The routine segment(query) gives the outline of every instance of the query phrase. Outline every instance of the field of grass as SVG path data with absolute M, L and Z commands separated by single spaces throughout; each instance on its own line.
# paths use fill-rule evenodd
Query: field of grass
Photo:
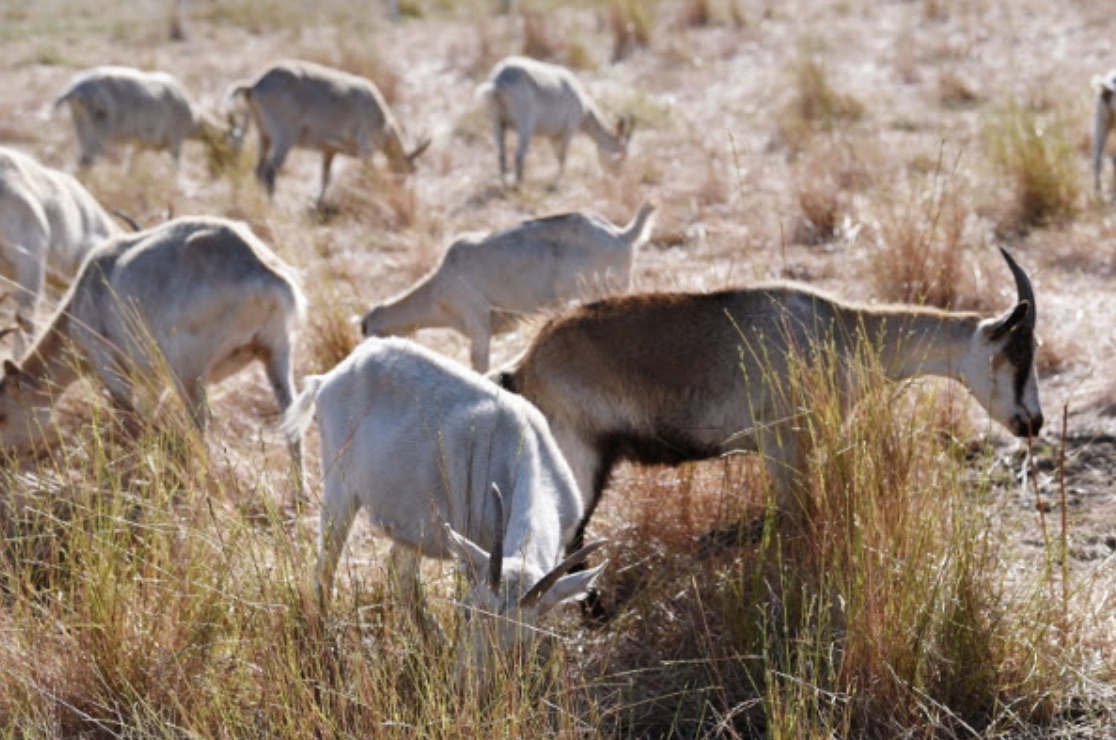
M 831 366 L 799 368 L 792 381 L 806 408 L 799 431 L 810 443 L 807 496 L 792 522 L 774 518 L 759 460 L 746 455 L 674 468 L 620 467 L 589 529 L 609 542 L 601 590 L 613 617 L 606 625 L 585 626 L 574 605 L 550 615 L 535 660 L 502 666 L 494 685 L 454 684 L 455 651 L 431 649 L 385 582 L 385 547 L 358 523 L 343 559 L 332 612 L 318 616 L 311 591 L 319 485 L 301 517 L 283 511 L 291 485 L 273 397 L 260 369 L 209 389 L 214 421 L 204 440 L 179 423 L 172 403 L 137 441 L 121 442 L 101 389 L 81 382 L 60 401 L 57 445 L 37 461 L 8 461 L 0 479 L 0 738 L 107 737 L 583 737 L 680 738 L 1112 737 L 1116 720 L 1116 382 L 1107 370 L 1116 360 L 1116 210 L 1110 161 L 1102 196 L 1092 194 L 1092 76 L 1109 70 L 1116 20 L 1105 1 L 911 0 L 521 0 L 506 14 L 497 0 L 404 0 L 398 22 L 381 3 L 220 0 L 190 3 L 189 40 L 171 41 L 171 3 L 12 1 L 0 5 L 0 142 L 74 172 L 78 155 L 67 114 L 50 114 L 50 100 L 79 68 L 110 63 L 173 71 L 203 106 L 219 111 L 226 89 L 284 57 L 308 58 L 373 78 L 384 92 L 411 141 L 434 138 L 412 179 L 395 179 L 381 162 L 335 161 L 328 210 L 315 210 L 320 158 L 295 150 L 269 203 L 252 178 L 254 150 L 212 172 L 201 144 L 188 143 L 178 168 L 165 154 L 120 150 L 80 176 L 101 201 L 151 226 L 172 215 L 210 213 L 242 219 L 301 272 L 313 310 L 297 346 L 297 378 L 333 367 L 360 339 L 351 317 L 405 288 L 432 266 L 456 233 L 499 229 L 545 213 L 587 209 L 624 223 L 648 197 L 662 204 L 653 240 L 636 258 L 638 290 L 704 290 L 791 277 L 851 300 L 916 302 L 994 313 L 1013 305 L 1015 289 L 995 246 L 1006 245 L 1030 274 L 1037 292 L 1040 384 L 1047 425 L 1030 450 L 993 424 L 958 384 L 932 380 L 881 388 L 846 416 L 834 395 Z M 589 141 L 575 140 L 562 182 L 549 146 L 537 140 L 528 155 L 524 187 L 501 188 L 489 126 L 473 91 L 498 59 L 524 52 L 574 67 L 606 111 L 636 118 L 631 154 L 618 175 L 603 173 Z M 434 614 L 452 633 L 462 584 L 450 564 L 426 567 Z M 466 363 L 468 344 L 450 331 L 424 330 L 415 339 Z M 531 338 L 531 325 L 493 342 L 494 365 L 515 357 Z M 703 535 L 736 524 L 754 536 L 740 547 L 713 549 Z M 307 442 L 311 482 L 320 480 L 313 429 Z M 880 386 L 872 357 L 857 369 Z

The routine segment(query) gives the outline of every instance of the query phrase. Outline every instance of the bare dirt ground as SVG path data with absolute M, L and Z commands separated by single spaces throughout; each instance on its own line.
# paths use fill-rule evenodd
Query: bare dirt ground
M 1032 277 L 1038 297 L 1041 390 L 1048 423 L 1036 445 L 1037 490 L 1020 482 L 1027 469 L 1018 445 L 966 400 L 978 438 L 990 437 L 1001 461 L 1003 505 L 1019 521 L 1022 548 L 1043 541 L 1042 526 L 1055 529 L 1063 490 L 1070 512 L 1072 555 L 1084 568 L 1111 567 L 1116 543 L 1116 272 L 1116 208 L 1111 204 L 1112 171 L 1105 169 L 1106 197 L 1093 198 L 1090 149 L 1094 97 L 1089 78 L 1115 66 L 1116 18 L 1103 0 L 1057 3 L 998 0 L 715 2 L 709 24 L 687 25 L 684 2 L 647 3 L 652 20 L 649 42 L 616 61 L 609 12 L 595 3 L 537 3 L 528 17 L 498 14 L 486 4 L 424 3 L 426 16 L 391 24 L 379 6 L 349 11 L 340 4 L 216 3 L 195 4 L 191 41 L 170 43 L 162 7 L 106 3 L 94 9 L 59 3 L 9 2 L 0 7 L 1 144 L 22 148 L 54 166 L 74 171 L 77 153 L 67 115 L 49 115 L 49 102 L 76 69 L 114 62 L 175 72 L 204 106 L 217 110 L 229 85 L 284 57 L 305 57 L 370 76 L 382 86 L 412 142 L 425 133 L 434 141 L 408 183 L 391 181 L 382 164 L 336 161 L 328 217 L 311 210 L 318 186 L 318 156 L 296 150 L 281 175 L 273 204 L 260 194 L 247 165 L 217 180 L 209 177 L 200 145 L 188 145 L 178 171 L 164 155 L 119 153 L 83 177 L 101 199 L 151 225 L 170 214 L 214 213 L 243 218 L 303 272 L 313 304 L 348 316 L 398 292 L 429 268 L 455 233 L 502 228 L 537 215 L 587 208 L 624 223 L 647 197 L 659 200 L 662 212 L 651 245 L 638 257 L 635 283 L 640 290 L 701 290 L 790 276 L 847 298 L 868 301 L 889 298 L 876 266 L 903 226 L 930 229 L 928 213 L 946 199 L 960 261 L 958 305 L 994 312 L 1012 305 L 1015 290 L 994 246 L 1008 246 Z M 553 183 L 556 166 L 548 145 L 537 141 L 528 155 L 526 187 L 501 189 L 489 126 L 472 91 L 499 57 L 523 51 L 528 38 L 553 60 L 574 65 L 606 111 L 634 114 L 638 123 L 629 160 L 618 177 L 604 175 L 587 138 L 575 140 L 564 181 Z M 993 163 L 991 127 L 1015 106 L 1065 134 L 1079 179 L 1078 213 L 1067 222 L 1022 233 L 1003 228 L 1012 200 L 1011 184 Z M 282 463 L 283 450 L 273 432 L 274 408 L 261 373 L 216 388 L 214 443 L 231 467 Z M 802 133 L 787 118 L 801 89 L 797 73 L 809 61 L 818 63 L 832 89 L 863 107 L 859 118 Z M 823 239 L 812 238 L 803 197 L 820 191 L 833 197 L 836 227 Z M 467 362 L 465 341 L 450 332 L 425 331 L 417 339 Z M 494 364 L 512 358 L 530 338 L 529 328 L 494 342 Z M 306 336 L 297 374 L 325 370 Z M 625 469 L 613 488 L 646 485 L 651 478 Z M 622 494 L 614 490 L 601 520 L 619 520 Z M 235 442 L 259 440 L 250 453 Z

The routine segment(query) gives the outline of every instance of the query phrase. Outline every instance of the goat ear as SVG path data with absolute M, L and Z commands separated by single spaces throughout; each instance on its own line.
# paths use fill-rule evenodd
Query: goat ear
M 607 560 L 594 568 L 563 576 L 550 588 L 542 595 L 538 602 L 537 613 L 541 616 L 563 602 L 572 599 L 579 599 L 584 597 L 596 579 L 607 565 Z
M 3 363 L 3 374 L 4 378 L 19 378 L 22 374 L 22 368 L 10 359 L 5 359 Z
M 475 585 L 486 577 L 489 563 L 489 556 L 484 550 L 466 537 L 458 533 L 448 523 L 445 525 L 447 540 L 447 545 L 463 566 L 470 584 Z
M 519 607 L 525 609 L 537 606 L 547 594 L 562 577 L 584 561 L 590 554 L 606 544 L 607 540 L 600 540 L 584 546 L 574 553 L 568 556 L 554 568 L 540 579 L 520 600 Z
M 1029 301 L 1024 300 L 1017 303 L 1015 307 L 1007 314 L 990 327 L 988 334 L 989 341 L 998 341 L 1010 332 L 1017 327 L 1025 325 L 1031 312 L 1031 305 Z

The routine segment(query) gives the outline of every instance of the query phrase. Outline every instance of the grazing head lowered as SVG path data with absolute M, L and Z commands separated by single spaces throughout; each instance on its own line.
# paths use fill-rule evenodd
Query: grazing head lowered
M 90 251 L 98 244 L 121 231 L 112 217 L 72 175 L 45 166 L 29 156 L 12 149 L 0 147 L 0 258 L 6 277 L 13 277 L 16 285 L 16 321 L 20 328 L 15 354 L 22 353 L 26 337 L 34 328 L 34 313 L 49 278 L 60 283 L 69 283 Z
M 620 118 L 614 129 L 609 127 L 597 105 L 574 74 L 567 68 L 525 57 L 513 56 L 500 61 L 493 69 L 487 81 L 478 87 L 477 94 L 486 101 L 498 152 L 501 177 L 505 177 L 507 172 L 505 137 L 508 128 L 516 130 L 515 175 L 517 185 L 522 182 L 525 156 L 532 138 L 540 135 L 553 141 L 559 166 L 558 178 L 563 177 L 569 144 L 577 132 L 582 131 L 595 142 L 600 160 L 607 170 L 615 171 L 627 155 L 633 124 L 630 118 Z
M 276 177 L 292 147 L 301 147 L 322 152 L 321 186 L 317 203 L 322 206 L 330 180 L 332 159 L 338 154 L 369 160 L 377 150 L 384 154 L 392 171 L 402 175 L 415 172 L 415 161 L 429 145 L 430 139 L 424 139 L 409 152 L 404 149 L 400 127 L 378 88 L 368 79 L 336 69 L 305 61 L 284 61 L 271 66 L 254 80 L 233 85 L 228 94 L 230 100 L 243 99 L 258 130 L 259 147 L 256 177 L 267 190 L 269 197 L 274 195 Z M 235 138 L 242 140 L 244 126 Z
M 177 78 L 166 72 L 149 72 L 128 67 L 101 66 L 88 69 L 76 75 L 54 101 L 55 111 L 65 103 L 69 107 L 80 150 L 79 165 L 87 168 L 103 153 L 106 145 L 114 143 L 132 143 L 143 148 L 168 151 L 177 163 L 183 142 L 188 139 L 201 141 L 211 148 L 218 148 L 230 138 L 230 131 L 192 103 L 183 86 Z
M 297 439 L 313 417 L 318 421 L 324 474 L 319 553 L 314 577 L 320 603 L 328 603 L 335 570 L 357 510 L 364 507 L 376 532 L 392 540 L 391 557 L 402 593 L 426 633 L 442 634 L 426 608 L 419 580 L 420 556 L 459 560 L 473 588 L 464 601 L 473 608 L 470 633 L 476 657 L 532 640 L 536 620 L 560 602 L 583 595 L 603 568 L 569 573 L 589 552 L 562 559 L 584 513 L 572 475 L 537 408 L 454 362 L 401 338 L 371 338 L 359 345 L 350 356 L 324 376 L 313 376 L 288 413 L 283 427 Z
M 437 267 L 403 294 L 373 307 L 361 320 L 363 336 L 407 334 L 421 327 L 451 327 L 471 338 L 473 368 L 484 373 L 488 369 L 491 335 L 513 329 L 520 318 L 579 297 L 594 288 L 627 290 L 636 249 L 650 237 L 656 206 L 646 202 L 627 226 L 619 227 L 594 214 L 572 213 L 531 220 L 483 238 L 460 238 L 451 244 Z
M 1001 250 L 1016 282 L 1018 299 L 1014 307 L 998 317 L 912 306 L 867 307 L 846 304 L 803 286 L 778 284 L 703 294 L 653 294 L 610 298 L 572 310 L 546 324 L 514 369 L 498 374 L 502 385 L 530 399 L 544 414 L 576 477 L 589 517 L 618 460 L 668 464 L 713 457 L 738 449 L 762 453 L 783 507 L 797 480 L 805 450 L 794 431 L 796 409 L 789 388 L 796 356 L 815 360 L 824 349 L 833 348 L 844 367 L 850 367 L 866 347 L 878 353 L 884 374 L 892 379 L 934 374 L 959 380 L 994 419 L 1019 436 L 1036 435 L 1044 424 L 1035 372 L 1035 296 L 1028 277 L 1007 252 Z M 843 402 L 852 405 L 863 391 L 855 377 L 839 377 Z
M 110 239 L 90 253 L 51 321 L 18 363 L 6 361 L 0 383 L 0 447 L 9 453 L 21 452 L 41 442 L 48 443 L 53 401 L 83 373 L 95 374 L 104 385 L 118 410 L 135 415 L 138 379 L 160 378 L 160 370 L 166 367 L 196 426 L 203 431 L 209 415 L 204 389 L 257 360 L 263 364 L 281 410 L 291 404 L 293 389 L 291 354 L 294 328 L 306 309 L 294 270 L 285 264 L 242 223 L 207 217 L 189 217 L 172 220 L 154 228 Z M 297 446 L 291 450 L 296 469 L 301 465 Z

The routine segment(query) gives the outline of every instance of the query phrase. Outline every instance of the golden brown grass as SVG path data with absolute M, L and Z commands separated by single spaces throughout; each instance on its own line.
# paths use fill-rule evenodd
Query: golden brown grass
M 414 177 L 397 181 L 382 165 L 338 158 L 326 213 L 315 212 L 320 157 L 295 149 L 270 203 L 252 179 L 250 156 L 211 179 L 202 146 L 187 144 L 178 176 L 166 155 L 120 153 L 84 176 L 99 199 L 152 225 L 172 213 L 217 213 L 241 217 L 303 275 L 312 315 L 298 342 L 296 376 L 327 370 L 359 339 L 351 318 L 418 279 L 456 232 L 491 230 L 546 213 L 588 209 L 622 222 L 648 196 L 662 202 L 661 224 L 634 268 L 640 289 L 712 288 L 792 273 L 851 299 L 912 300 L 992 312 L 1009 306 L 1015 294 L 995 247 L 1002 234 L 1039 289 L 1040 371 L 1049 431 L 1036 443 L 1038 475 L 1021 484 L 1022 456 L 955 383 L 943 381 L 884 387 L 851 412 L 834 404 L 828 365 L 802 369 L 795 381 L 805 414 L 799 431 L 812 446 L 800 516 L 787 526 L 768 516 L 766 477 L 756 455 L 668 468 L 621 467 L 590 528 L 610 539 L 602 591 L 614 620 L 594 631 L 565 608 L 544 622 L 554 639 L 529 669 L 505 673 L 497 695 L 451 688 L 455 652 L 429 649 L 382 579 L 383 545 L 360 523 L 350 541 L 332 613 L 320 619 L 309 596 L 321 471 L 310 431 L 311 505 L 299 520 L 284 512 L 286 452 L 266 377 L 253 370 L 212 389 L 214 421 L 205 440 L 180 430 L 173 403 L 138 441 L 122 441 L 99 388 L 80 383 L 66 397 L 54 454 L 0 474 L 0 724 L 12 737 L 955 737 L 1106 736 L 1115 718 L 1111 568 L 1072 554 L 1079 518 L 1090 517 L 1101 549 L 1110 528 L 1104 483 L 1071 481 L 1066 530 L 1058 514 L 1058 412 L 1068 403 L 1070 436 L 1103 432 L 1113 392 L 1099 371 L 1113 362 L 1109 332 L 1111 210 L 1100 202 L 1077 208 L 1071 187 L 1088 185 L 1088 77 L 1098 71 L 1091 55 L 1031 55 L 1022 93 L 1017 38 L 1044 48 L 1104 48 L 1113 30 L 1104 4 L 918 2 L 877 8 L 859 0 L 785 5 L 732 2 L 726 25 L 723 3 L 531 2 L 512 15 L 496 15 L 492 3 L 423 1 L 421 17 L 397 22 L 337 0 L 196 4 L 191 43 L 165 44 L 165 25 L 116 0 L 91 11 L 48 1 L 0 10 L 6 139 L 58 167 L 73 168 L 70 122 L 38 114 L 76 67 L 115 61 L 178 72 L 208 100 L 273 59 L 302 54 L 373 77 L 387 89 L 407 135 L 436 134 Z M 564 182 L 549 184 L 553 159 L 540 141 L 528 159 L 538 179 L 515 192 L 497 188 L 491 134 L 471 92 L 498 57 L 523 51 L 529 32 L 550 58 L 578 66 L 589 89 L 640 118 L 629 160 L 616 178 L 601 174 L 591 143 L 575 140 Z M 453 567 L 428 567 L 434 611 L 452 633 L 458 617 Z M 789 233 L 800 216 L 838 233 L 821 248 L 796 242 Z M 734 549 L 702 549 L 703 534 L 734 524 L 753 537 Z M 432 330 L 417 339 L 462 359 L 462 338 Z M 534 330 L 501 339 L 504 357 L 519 353 Z M 679 26 L 688 9 L 707 7 L 712 23 Z M 1105 458 L 1086 456 L 1081 466 L 1107 471 Z M 520 12 L 537 13 L 530 31 Z

